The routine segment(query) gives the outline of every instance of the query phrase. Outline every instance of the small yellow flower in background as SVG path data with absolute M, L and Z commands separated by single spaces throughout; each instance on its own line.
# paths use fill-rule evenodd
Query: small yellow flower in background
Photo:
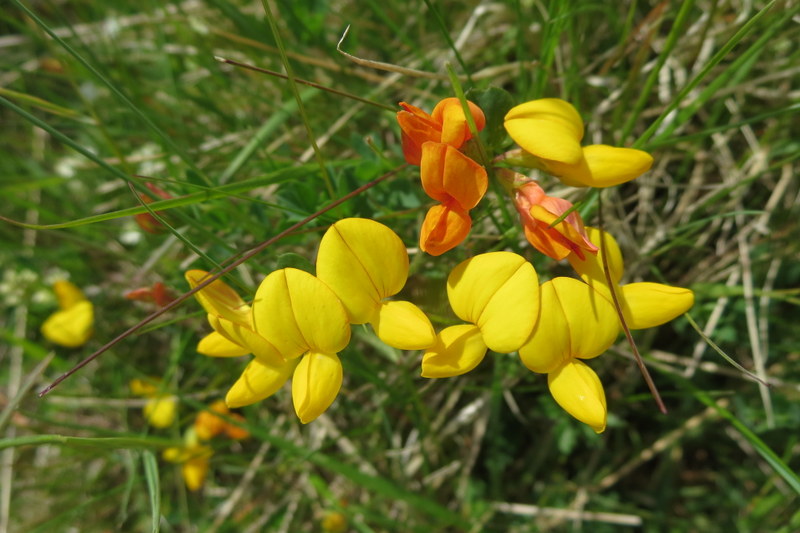
M 439 333 L 435 344 L 424 353 L 422 364 L 422 376 L 433 378 L 450 377 L 466 373 L 475 368 L 484 358 L 487 348 L 499 353 L 515 352 L 525 342 L 534 326 L 539 310 L 539 292 L 538 277 L 532 265 L 522 257 L 510 252 L 493 252 L 476 256 L 461 263 L 453 269 L 448 278 L 447 287 L 448 296 L 452 309 L 459 318 L 469 323 L 446 328 Z
M 541 285 L 541 297 L 539 318 L 530 336 L 519 349 L 519 356 L 527 368 L 534 372 L 548 374 L 548 386 L 556 402 L 571 415 L 590 426 L 599 434 L 605 430 L 607 413 L 605 396 L 602 385 L 593 370 L 580 360 L 597 357 L 611 347 L 619 332 L 619 321 L 612 303 L 586 283 L 570 278 L 558 277 Z
M 150 425 L 157 428 L 165 428 L 170 426 L 174 423 L 176 416 L 178 403 L 177 397 L 160 393 L 158 387 L 152 383 L 139 379 L 132 379 L 129 385 L 132 393 L 138 396 L 143 396 L 149 398 L 143 409 L 143 414 Z
M 69 281 L 62 280 L 55 282 L 53 287 L 57 297 L 60 310 L 52 314 L 41 326 L 41 332 L 47 340 L 59 345 L 71 348 L 79 347 L 86 343 L 92 335 L 94 314 L 92 303 L 86 299 L 81 290 Z
M 182 465 L 182 475 L 187 488 L 191 491 L 196 491 L 203 487 L 209 468 L 210 459 L 213 454 L 213 450 L 210 446 L 202 444 L 193 428 L 189 428 L 184 435 L 184 444 L 180 447 L 172 447 L 165 449 L 162 455 L 164 460 Z
M 370 323 L 381 340 L 392 347 L 407 350 L 426 349 L 434 343 L 435 333 L 428 317 L 415 305 L 409 302 L 388 299 L 400 292 L 406 283 L 409 270 L 409 258 L 403 242 L 391 229 L 373 220 L 357 218 L 348 218 L 335 223 L 326 232 L 321 241 L 316 264 L 317 276 L 341 299 L 351 324 Z
M 504 123 L 506 130 L 515 142 L 534 159 L 534 165 L 557 177 L 567 185 L 579 187 L 607 187 L 627 182 L 646 172 L 652 166 L 653 158 L 645 152 L 634 149 L 600 145 L 580 146 L 584 131 L 583 121 L 573 106 L 564 100 L 553 98 L 545 98 L 527 102 L 514 107 L 506 114 Z
M 335 511 L 327 513 L 324 517 L 321 524 L 322 530 L 326 533 L 344 533 L 347 529 L 347 518 L 341 512 Z
M 668 322 L 688 311 L 694 305 L 694 293 L 689 289 L 648 282 L 640 282 L 618 285 L 624 271 L 624 265 L 619 246 L 611 234 L 605 232 L 605 246 L 610 277 L 627 325 L 631 330 L 651 328 Z M 596 256 L 588 256 L 581 258 L 572 253 L 567 259 L 584 281 L 611 301 L 613 301 L 603 267 L 603 249 L 600 245 L 601 232 L 598 228 L 586 227 L 588 238 L 601 249 Z
M 197 438 L 208 441 L 224 432 L 230 439 L 239 440 L 249 437 L 249 432 L 245 429 L 230 423 L 218 415 L 221 414 L 239 421 L 243 422 L 244 418 L 240 415 L 235 413 L 231 413 L 227 406 L 222 399 L 211 404 L 208 409 L 198 413 L 194 422 L 194 428 Z

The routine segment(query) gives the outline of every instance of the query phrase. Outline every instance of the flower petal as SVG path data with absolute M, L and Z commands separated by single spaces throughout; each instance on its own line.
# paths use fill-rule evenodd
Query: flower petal
M 420 231 L 420 248 L 425 252 L 434 256 L 438 256 L 458 246 L 468 235 L 471 228 L 471 219 L 468 213 L 455 206 L 440 204 L 430 208 L 426 215 Z
M 72 304 L 69 308 L 55 312 L 45 320 L 41 327 L 41 331 L 45 338 L 51 342 L 65 347 L 74 348 L 81 346 L 88 341 L 92 334 L 93 320 L 94 316 L 92 303 L 87 300 L 83 300 Z
M 166 428 L 172 425 L 176 417 L 177 407 L 177 397 L 171 396 L 154 397 L 148 400 L 144 407 L 143 412 L 144 415 L 150 425 L 157 428 Z
M 251 329 L 244 326 L 221 317 L 217 317 L 212 315 L 208 315 L 209 321 L 214 329 L 233 344 L 237 345 L 249 350 L 247 353 L 251 353 L 264 364 L 275 366 L 279 366 L 286 362 L 281 353 L 268 341 L 263 337 Z
M 234 408 L 252 404 L 262 400 L 277 392 L 289 378 L 298 363 L 298 359 L 291 360 L 278 367 L 266 365 L 255 359 L 250 362 L 241 375 L 228 392 L 226 396 L 225 401 L 228 407 Z
M 388 301 L 381 304 L 377 318 L 371 323 L 379 339 L 388 345 L 401 350 L 417 350 L 429 348 L 434 343 L 436 336 L 432 324 L 424 312 L 411 302 L 403 301 Z
M 187 489 L 191 491 L 197 491 L 203 486 L 209 467 L 209 456 L 201 456 L 199 457 L 195 457 L 184 462 L 182 466 L 182 473 Z
M 213 357 L 236 357 L 246 355 L 251 353 L 249 349 L 244 347 L 229 340 L 219 333 L 215 331 L 202 338 L 198 344 L 197 350 L 200 354 Z
M 539 308 L 539 294 L 538 277 L 532 265 L 522 257 L 510 252 L 493 252 L 476 256 L 461 263 L 449 274 L 447 287 L 449 300 L 456 315 L 463 320 L 475 324 L 480 328 L 485 344 L 494 351 L 504 353 L 516 351 L 528 337 L 535 323 Z
M 550 373 L 573 358 L 588 359 L 602 354 L 615 340 L 619 331 L 619 321 L 613 304 L 586 284 L 572 278 L 558 277 L 541 285 L 541 313 L 530 337 L 519 350 L 521 361 L 533 372 Z
M 623 285 L 618 293 L 627 325 L 631 329 L 644 329 L 657 326 L 670 321 L 688 311 L 694 305 L 694 295 L 691 290 L 683 288 L 648 282 L 640 282 Z
M 326 232 L 321 241 L 317 259 L 317 276 L 337 295 L 344 305 L 351 323 L 360 324 L 370 321 L 379 308 L 381 300 L 396 294 L 404 287 L 408 275 L 409 261 L 405 246 L 400 238 L 388 227 L 373 220 L 358 218 L 348 218 L 335 223 Z
M 231 321 L 241 324 L 252 325 L 250 308 L 231 287 L 219 278 L 206 287 L 195 293 L 195 297 L 209 314 L 221 316 Z M 207 272 L 200 270 L 190 270 L 185 273 L 186 279 L 193 289 L 211 275 Z
M 447 203 L 453 200 L 464 210 L 469 210 L 475 207 L 483 197 L 488 187 L 488 177 L 486 171 L 482 166 L 453 147 L 440 143 L 427 142 L 422 147 L 422 153 L 420 174 L 423 187 L 426 193 L 432 198 L 443 203 Z
M 505 116 L 505 128 L 514 141 L 528 152 L 540 158 L 571 164 L 576 164 L 583 158 L 580 142 L 583 136 L 583 123 L 581 117 L 572 105 L 565 101 L 554 98 L 545 98 L 524 103 L 511 109 Z
M 548 375 L 548 383 L 552 396 L 561 407 L 578 420 L 592 427 L 596 433 L 602 433 L 606 428 L 607 409 L 605 396 L 603 387 L 597 375 L 589 366 L 578 360 L 572 360 Z
M 332 290 L 319 279 L 306 272 L 291 268 L 286 268 L 271 273 L 262 282 L 258 288 L 253 306 L 253 314 L 256 332 L 268 340 L 286 359 L 295 358 L 310 350 L 331 353 L 341 351 L 350 340 L 350 329 L 345 310 L 341 302 Z
M 74 284 L 66 280 L 58 280 L 52 285 L 57 298 L 60 309 L 67 309 L 82 301 L 86 300 L 86 298 L 82 291 Z
M 434 107 L 431 117 L 435 121 L 441 124 L 441 133 L 440 142 L 450 145 L 457 149 L 461 147 L 463 143 L 471 137 L 471 133 L 459 98 L 450 97 L 442 100 Z M 481 131 L 485 125 L 485 117 L 481 109 L 471 101 L 467 101 L 468 106 L 473 117 L 476 123 L 477 130 Z
M 548 161 L 544 163 L 548 171 L 561 178 L 565 184 L 573 186 L 588 186 L 600 188 L 608 187 L 631 181 L 650 169 L 654 159 L 647 153 L 639 150 L 605 145 L 591 145 L 583 148 L 583 160 L 571 165 Z
M 634 179 L 649 170 L 654 162 L 651 155 L 641 150 L 603 145 L 590 145 L 583 148 L 584 157 L 590 170 L 592 181 L 588 185 L 595 187 L 607 187 L 617 185 Z
M 293 375 L 292 382 L 292 398 L 296 413 L 303 424 L 309 423 L 321 415 L 334 401 L 341 387 L 343 376 L 342 364 L 336 354 L 322 353 L 312 351 L 303 356 Z
M 485 356 L 487 348 L 480 331 L 475 325 L 463 324 L 446 328 L 439 333 L 433 346 L 424 353 L 422 363 L 422 376 L 428 378 L 440 378 L 456 376 L 469 372 L 479 364 Z
M 419 165 L 421 157 L 421 145 L 428 141 L 441 142 L 441 124 L 436 122 L 426 113 L 420 109 L 404 102 L 400 102 L 400 105 L 404 110 L 397 112 L 397 119 L 402 132 L 402 149 L 407 162 L 412 165 Z

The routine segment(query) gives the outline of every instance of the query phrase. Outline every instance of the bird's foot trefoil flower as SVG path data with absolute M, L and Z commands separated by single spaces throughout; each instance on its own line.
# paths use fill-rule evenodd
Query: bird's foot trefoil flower
M 408 254 L 402 241 L 391 229 L 373 220 L 358 218 L 348 218 L 335 223 L 327 230 L 320 243 L 316 265 L 318 278 L 334 291 L 345 307 L 350 323 L 357 324 L 370 323 L 381 340 L 392 347 L 408 350 L 425 349 L 434 343 L 435 333 L 429 319 L 418 307 L 410 302 L 390 299 L 402 290 L 408 278 L 409 266 Z
M 467 323 L 446 328 L 438 334 L 436 343 L 423 354 L 422 377 L 449 377 L 463 374 L 475 368 L 484 358 L 487 348 L 499 353 L 508 353 L 518 350 L 528 337 L 535 324 L 539 310 L 539 292 L 538 277 L 532 265 L 521 256 L 508 252 L 493 252 L 476 256 L 461 263 L 453 269 L 448 278 L 447 287 L 448 298 L 455 314 Z
M 132 393 L 138 396 L 144 396 L 148 399 L 143 409 L 144 417 L 151 426 L 163 429 L 171 426 L 175 422 L 178 405 L 178 400 L 176 396 L 162 393 L 156 384 L 159 380 L 157 378 L 149 381 L 138 379 L 134 379 L 130 381 L 129 386 Z
M 195 492 L 202 488 L 208 473 L 211 458 L 213 454 L 213 449 L 201 441 L 195 432 L 194 428 L 189 428 L 184 435 L 184 442 L 182 446 L 166 448 L 162 454 L 164 460 L 181 465 L 182 476 L 188 490 Z
M 471 136 L 467 121 L 460 102 L 457 98 L 445 98 L 435 106 L 431 115 L 412 105 L 403 102 L 399 104 L 403 109 L 397 113 L 397 119 L 401 129 L 403 152 L 407 162 L 412 165 L 420 165 L 422 153 L 422 146 L 427 142 L 441 143 L 459 149 Z M 481 109 L 472 102 L 467 102 L 478 130 L 482 130 L 485 125 L 485 117 Z
M 579 257 L 583 257 L 587 254 L 597 254 L 597 247 L 589 241 L 585 231 L 583 221 L 577 212 L 573 211 L 557 224 L 553 223 L 574 207 L 569 201 L 546 195 L 545 191 L 534 181 L 507 169 L 499 169 L 496 174 L 504 180 L 512 191 L 515 208 L 519 214 L 525 236 L 529 243 L 542 253 L 556 260 L 563 259 L 572 253 Z
M 519 349 L 519 356 L 525 366 L 534 372 L 548 374 L 548 384 L 555 401 L 570 414 L 599 433 L 605 431 L 607 414 L 605 395 L 599 379 L 591 368 L 580 360 L 598 357 L 612 345 L 619 332 L 618 320 L 612 303 L 588 285 L 572 278 L 557 277 L 541 285 L 540 315 L 529 337 Z
M 555 98 L 545 98 L 527 102 L 514 107 L 506 114 L 504 123 L 506 130 L 513 140 L 534 159 L 536 167 L 557 177 L 566 184 L 572 186 L 610 187 L 632 180 L 649 170 L 653 162 L 652 156 L 640 150 L 602 145 L 581 146 L 584 130 L 584 124 L 576 109 L 566 101 Z
M 77 348 L 86 343 L 92 335 L 94 314 L 93 305 L 78 287 L 66 280 L 59 280 L 54 283 L 54 288 L 60 309 L 47 318 L 41 327 L 41 331 L 45 338 L 51 342 L 69 348 Z

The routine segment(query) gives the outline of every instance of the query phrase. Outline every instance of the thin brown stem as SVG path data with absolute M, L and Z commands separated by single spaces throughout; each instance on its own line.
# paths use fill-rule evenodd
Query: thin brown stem
M 301 84 L 325 91 L 370 105 L 390 111 L 396 112 L 399 108 L 385 104 L 366 99 L 356 95 L 335 89 L 310 81 L 294 77 L 296 83 Z M 289 76 L 272 70 L 263 68 L 229 59 L 218 56 L 214 56 L 216 60 L 222 63 L 230 64 L 238 67 L 266 74 L 283 79 L 289 79 Z
M 603 268 L 609 290 L 622 327 L 635 359 L 637 365 L 659 409 L 663 414 L 667 414 L 667 409 L 651 376 L 639 352 L 625 319 L 616 291 L 616 283 L 612 282 L 607 258 L 605 242 L 605 234 L 603 218 L 602 199 L 602 193 L 598 197 L 598 215 L 600 230 L 600 246 L 602 257 Z
M 357 188 L 346 195 L 289 227 L 275 236 L 263 242 L 243 255 L 238 259 L 203 281 L 189 291 L 183 294 L 167 305 L 151 314 L 107 343 L 60 376 L 44 389 L 37 394 L 42 398 L 63 381 L 82 368 L 119 342 L 140 329 L 168 311 L 176 307 L 199 291 L 206 287 L 219 278 L 281 239 L 309 222 L 394 175 L 408 165 L 404 164 L 381 176 Z

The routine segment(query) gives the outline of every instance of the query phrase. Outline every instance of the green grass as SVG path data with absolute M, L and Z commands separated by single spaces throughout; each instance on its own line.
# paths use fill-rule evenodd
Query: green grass
M 0 449 L 0 526 L 10 531 L 319 531 L 325 514 L 343 512 L 352 531 L 616 531 L 624 525 L 647 531 L 798 531 L 800 381 L 798 200 L 799 186 L 797 6 L 789 2 L 505 2 L 272 2 L 213 0 L 206 2 L 12 2 L 0 12 L 0 215 L 10 222 L 0 222 Z M 670 412 L 659 414 L 623 339 L 592 364 L 606 387 L 610 415 L 608 430 L 598 437 L 555 405 L 542 376 L 529 373 L 514 356 L 490 355 L 474 372 L 455 378 L 429 381 L 419 377 L 420 353 L 389 350 L 359 325 L 344 353 L 345 381 L 340 397 L 322 418 L 304 427 L 295 419 L 288 390 L 241 410 L 252 438 L 239 442 L 216 440 L 209 476 L 201 493 L 187 492 L 177 466 L 160 460 L 163 447 L 177 443 L 199 409 L 223 395 L 242 369 L 241 360 L 200 357 L 194 347 L 209 328 L 193 299 L 159 318 L 155 325 L 120 342 L 40 400 L 35 393 L 90 353 L 156 309 L 124 298 L 125 291 L 162 281 L 176 293 L 187 291 L 184 270 L 219 266 L 403 163 L 396 117 L 384 108 L 403 100 L 428 110 L 440 99 L 454 95 L 445 64 L 453 67 L 465 92 L 499 86 L 518 103 L 542 96 L 572 101 L 587 123 L 585 141 L 637 147 L 652 152 L 656 164 L 646 176 L 603 193 L 605 227 L 621 242 L 627 278 L 691 287 L 697 298 L 690 316 L 719 349 L 772 386 L 760 387 L 720 356 L 685 318 L 634 335 Z M 411 275 L 404 294 L 424 307 L 439 329 L 450 320 L 443 284 L 449 270 L 466 257 L 493 249 L 513 249 L 533 262 L 542 278 L 571 274 L 568 265 L 547 259 L 526 245 L 508 201 L 494 188 L 473 213 L 476 223 L 468 243 L 436 259 L 416 251 L 420 223 L 429 204 L 412 166 L 358 195 L 247 261 L 225 278 L 242 294 L 251 295 L 263 277 L 278 267 L 310 265 L 323 230 L 348 215 L 375 218 L 394 228 L 411 250 Z M 38 330 L 55 307 L 49 284 L 65 275 L 85 290 L 96 309 L 94 337 L 83 349 L 53 347 Z M 161 377 L 164 391 L 180 397 L 179 422 L 165 431 L 148 427 L 127 383 L 144 377 Z M 134 193 L 145 194 L 150 180 L 176 198 L 149 204 L 172 228 L 161 235 L 142 233 L 131 215 L 146 212 Z M 597 224 L 597 199 L 544 176 L 544 189 L 578 203 L 587 224 Z M 217 56 L 281 72 L 372 101 L 380 106 L 219 62 Z M 335 50 L 347 24 L 342 50 L 360 58 L 436 73 L 422 78 L 359 66 Z

